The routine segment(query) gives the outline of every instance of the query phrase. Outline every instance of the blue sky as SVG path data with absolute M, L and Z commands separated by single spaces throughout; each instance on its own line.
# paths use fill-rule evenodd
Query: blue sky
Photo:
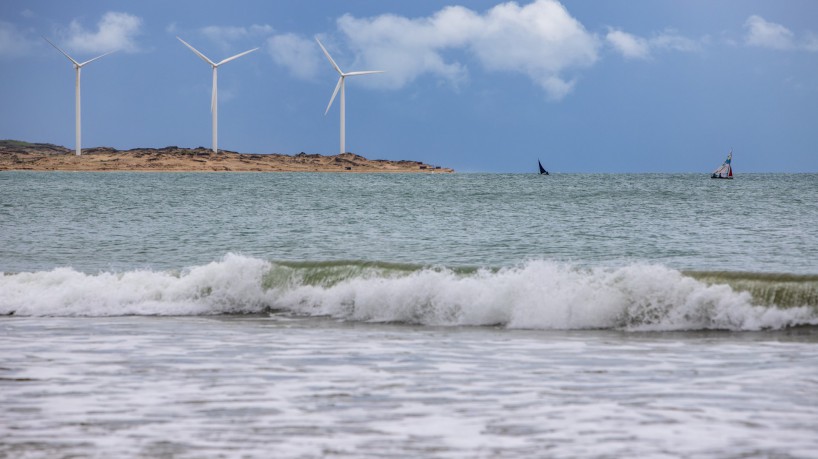
M 766 0 L 684 1 L 642 0 L 497 2 L 420 0 L 405 2 L 375 0 L 323 1 L 73 1 L 3 0 L 0 9 L 0 137 L 74 147 L 74 72 L 69 61 L 40 37 L 44 35 L 81 62 L 114 49 L 118 52 L 87 65 L 82 72 L 83 147 L 108 146 L 119 148 L 211 145 L 211 68 L 175 39 L 177 35 L 216 61 L 257 46 L 260 50 L 223 65 L 219 71 L 219 148 L 249 153 L 338 153 L 339 145 L 338 101 L 323 115 L 338 77 L 313 39 L 319 37 L 344 71 L 383 70 L 387 73 L 346 79 L 346 149 L 373 159 L 412 159 L 454 168 L 462 172 L 534 172 L 537 158 L 555 172 L 710 172 L 733 148 L 735 173 L 774 171 L 818 172 L 818 2 L 808 0 L 770 1 Z

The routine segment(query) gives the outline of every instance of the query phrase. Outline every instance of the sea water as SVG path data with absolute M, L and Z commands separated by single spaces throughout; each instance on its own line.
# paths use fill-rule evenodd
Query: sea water
M 438 175 L 237 173 L 124 173 L 0 172 L 0 457 L 817 457 L 818 436 L 818 174 L 742 174 L 734 180 L 712 180 L 701 174 Z

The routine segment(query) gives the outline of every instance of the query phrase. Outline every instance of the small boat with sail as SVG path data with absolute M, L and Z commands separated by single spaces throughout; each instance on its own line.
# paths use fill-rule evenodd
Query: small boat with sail
M 539 159 L 538 158 L 539 174 L 542 175 L 550 175 L 548 171 L 543 167 Z
M 732 150 L 731 150 L 723 164 L 712 173 L 711 178 L 716 179 L 733 179 L 732 167 L 731 166 L 732 154 Z

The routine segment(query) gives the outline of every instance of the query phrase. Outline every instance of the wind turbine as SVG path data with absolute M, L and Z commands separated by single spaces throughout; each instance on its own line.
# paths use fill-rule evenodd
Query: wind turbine
M 326 49 L 317 37 L 315 38 L 324 53 L 334 68 L 340 75 L 338 82 L 325 112 L 325 116 L 327 114 L 340 88 L 340 153 L 342 154 L 346 152 L 345 147 L 345 93 L 344 89 L 345 83 L 345 78 L 349 76 L 363 75 L 368 74 L 384 73 L 384 71 L 359 71 L 344 73 L 332 58 Z
M 80 63 L 75 60 L 64 51 L 58 47 L 47 38 L 43 37 L 46 41 L 59 51 L 72 62 L 76 74 L 75 95 L 76 100 L 75 105 L 76 142 L 75 143 L 76 153 L 77 157 L 81 155 L 81 82 L 81 69 L 86 65 L 109 54 L 113 53 L 115 51 L 111 51 L 84 62 Z
M 204 61 L 211 65 L 212 69 L 212 96 L 211 101 L 212 123 L 212 149 L 214 153 L 218 152 L 217 132 L 218 128 L 217 83 L 217 71 L 219 66 L 243 56 L 252 52 L 260 48 L 255 48 L 235 55 L 227 58 L 217 63 L 215 63 L 208 58 L 189 44 L 177 36 L 177 39 L 186 46 Z

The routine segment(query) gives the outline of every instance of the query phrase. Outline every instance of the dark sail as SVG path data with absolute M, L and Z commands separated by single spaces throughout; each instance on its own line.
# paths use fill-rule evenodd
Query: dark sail
M 540 161 L 538 159 L 539 173 L 541 175 L 549 175 L 548 171 L 544 169 Z

